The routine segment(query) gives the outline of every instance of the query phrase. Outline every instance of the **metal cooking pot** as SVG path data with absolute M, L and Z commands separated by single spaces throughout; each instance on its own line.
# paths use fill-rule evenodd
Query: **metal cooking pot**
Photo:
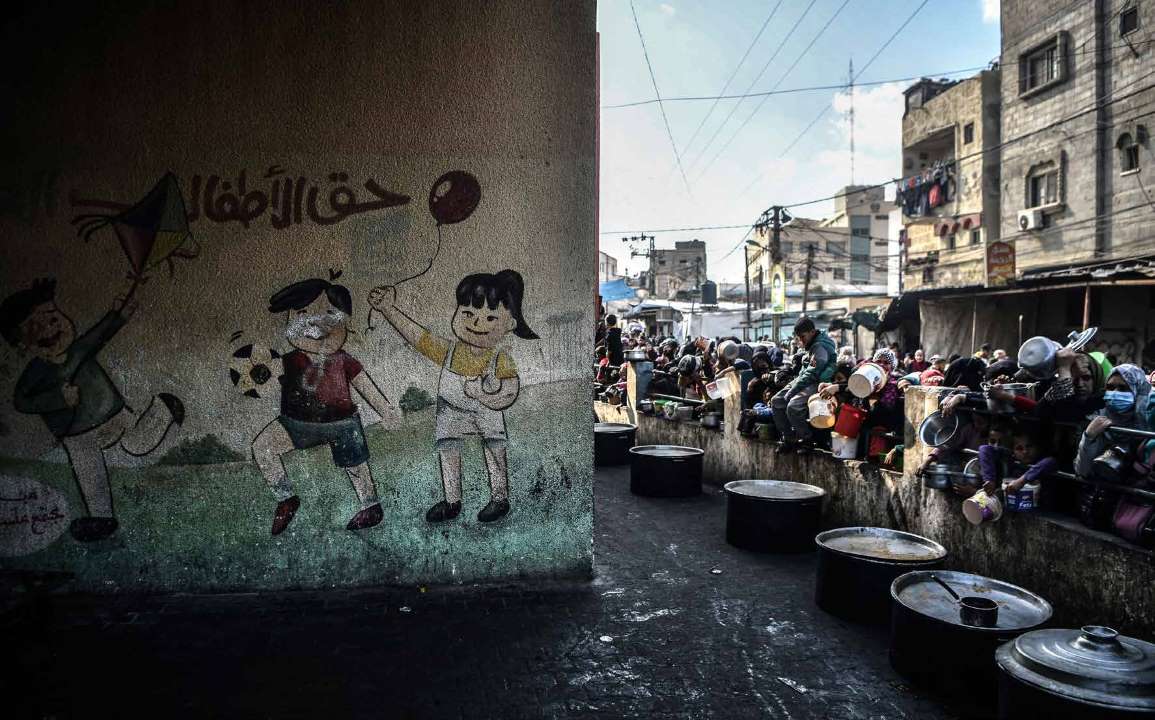
M 890 661 L 895 670 L 916 684 L 977 706 L 993 706 L 997 671 L 994 661 L 995 650 L 1003 643 L 1047 623 L 1052 615 L 1052 607 L 1045 599 L 1023 588 L 983 576 L 953 571 L 915 571 L 900 576 L 891 585 L 889 597 L 891 604 Z M 998 608 L 993 627 L 965 622 L 960 604 L 937 581 L 944 581 L 955 595 L 964 599 L 974 598 Z
M 1118 446 L 1112 446 L 1092 462 L 1093 473 L 1096 478 L 1109 482 L 1118 483 L 1124 480 L 1130 467 L 1130 462 L 1126 449 Z
M 958 431 L 960 425 L 959 414 L 954 412 L 949 416 L 944 416 L 940 410 L 926 416 L 920 425 L 918 435 L 921 442 L 925 445 L 931 447 L 940 447 L 950 441 Z
M 647 445 L 634 447 L 629 450 L 631 458 L 631 492 L 638 495 L 656 497 L 681 497 L 701 494 L 702 471 L 704 451 L 696 448 L 668 445 Z
M 957 473 L 952 466 L 946 463 L 929 463 L 923 472 L 923 482 L 924 486 L 934 489 L 950 489 L 952 482 L 952 477 Z
M 823 497 L 827 494 L 821 487 L 801 483 L 772 480 L 739 480 L 727 483 L 724 487 L 727 502 L 726 539 L 728 543 L 740 548 L 761 552 L 796 552 L 814 549 L 813 537 L 819 531 Z
M 848 527 L 823 532 L 814 537 L 819 550 L 815 600 L 818 606 L 827 612 L 846 619 L 883 625 L 891 618 L 890 599 L 891 585 L 897 577 L 913 570 L 933 570 L 941 567 L 947 555 L 945 547 L 928 539 L 910 533 L 882 528 L 862 527 Z
M 693 406 L 689 405 L 680 405 L 676 407 L 675 416 L 679 421 L 689 421 L 693 419 Z
M 629 449 L 634 445 L 637 429 L 635 425 L 623 423 L 596 423 L 594 430 L 594 455 L 595 465 L 601 466 L 620 465 L 630 462 Z
M 721 423 L 721 413 L 711 412 L 703 415 L 700 421 L 701 426 L 710 429 L 716 429 L 720 427 Z
M 635 349 L 637 348 L 624 351 L 624 359 L 631 362 L 642 361 L 648 361 L 649 357 L 646 351 L 642 349 Z
M 993 399 L 989 395 L 989 390 L 994 386 L 983 383 L 983 388 L 987 393 L 987 406 L 989 412 L 999 414 L 1014 414 L 1017 410 L 1012 402 Z M 1006 383 L 996 386 L 1002 389 L 1010 392 L 1017 397 L 1029 397 L 1031 392 L 1032 385 L 1025 383 Z
M 638 402 L 638 411 L 645 414 L 652 414 L 654 411 L 654 404 L 652 400 L 643 399 Z
M 994 655 L 999 671 L 999 718 L 1043 717 L 1104 720 L 1118 720 L 1155 717 L 1155 644 L 1120 635 L 1113 629 L 1102 626 L 1086 626 L 1081 629 L 1043 629 L 1023 634 L 998 648 Z
M 1018 365 L 1036 378 L 1043 379 L 1050 377 L 1056 371 L 1056 359 L 1058 351 L 1065 346 L 1044 336 L 1037 336 L 1029 339 L 1020 347 L 1017 358 Z M 1071 332 L 1068 336 L 1068 342 L 1066 348 L 1077 351 L 1081 350 L 1094 338 L 1098 331 L 1098 327 L 1092 327 L 1080 332 Z

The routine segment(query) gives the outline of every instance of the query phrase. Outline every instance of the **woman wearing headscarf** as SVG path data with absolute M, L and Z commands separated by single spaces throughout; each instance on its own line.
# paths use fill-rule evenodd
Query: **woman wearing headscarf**
M 1087 477 L 1091 474 L 1093 460 L 1098 457 L 1107 449 L 1109 442 L 1106 431 L 1114 426 L 1143 430 L 1148 430 L 1148 409 L 1152 387 L 1143 370 L 1132 364 L 1122 364 L 1115 368 L 1107 378 L 1103 399 L 1105 406 L 1088 425 L 1081 436 L 1075 463 L 1075 471 L 1079 476 Z M 1138 446 L 1144 441 L 1138 439 L 1127 444 Z

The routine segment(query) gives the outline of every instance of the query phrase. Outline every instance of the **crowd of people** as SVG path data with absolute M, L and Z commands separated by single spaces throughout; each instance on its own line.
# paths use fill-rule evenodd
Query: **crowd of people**
M 951 478 L 945 489 L 965 498 L 998 497 L 1007 510 L 1047 509 L 1078 517 L 1087 525 L 1148 546 L 1155 545 L 1155 439 L 1131 431 L 1155 430 L 1155 402 L 1150 401 L 1155 374 L 1100 352 L 1060 348 L 1047 371 L 1022 369 L 1008 351 L 984 344 L 973 354 L 926 354 L 921 348 L 904 354 L 896 343 L 880 348 L 860 359 L 851 347 L 841 347 L 808 317 L 798 319 L 789 342 L 777 343 L 766 337 L 748 343 L 734 337 L 677 339 L 649 337 L 639 323 L 623 328 L 611 314 L 597 327 L 597 391 L 615 402 L 625 402 L 628 358 L 653 363 L 647 396 L 680 399 L 694 407 L 694 416 L 721 411 L 721 400 L 711 398 L 706 385 L 728 376 L 739 386 L 742 406 L 739 433 L 775 443 L 776 453 L 828 452 L 836 441 L 850 449 L 838 454 L 899 467 L 902 455 L 905 391 L 912 386 L 933 388 L 943 417 L 959 423 L 947 442 L 930 449 L 916 474 Z M 867 362 L 871 364 L 869 393 L 852 392 L 852 378 Z M 840 418 L 834 429 L 811 421 L 817 399 L 818 412 Z M 857 437 L 840 437 L 843 413 L 853 418 Z

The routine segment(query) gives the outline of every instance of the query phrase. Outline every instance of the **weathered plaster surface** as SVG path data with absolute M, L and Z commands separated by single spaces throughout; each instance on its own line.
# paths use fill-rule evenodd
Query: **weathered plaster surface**
M 112 492 L 121 528 L 112 539 L 84 546 L 65 535 L 40 553 L 0 560 L 0 566 L 72 572 L 85 589 L 229 589 L 474 580 L 523 574 L 588 573 L 592 508 L 586 329 L 592 326 L 596 215 L 594 2 L 547 3 L 354 0 L 329 6 L 303 2 L 128 4 L 116 8 L 44 5 L 4 24 L 7 66 L 23 68 L 3 79 L 4 96 L 19 101 L 0 136 L 8 160 L 0 171 L 0 295 L 5 296 L 44 276 L 57 278 L 57 301 L 84 331 L 128 288 L 127 264 L 111 228 L 82 241 L 71 221 L 79 213 L 99 211 L 84 201 L 136 202 L 166 171 L 175 174 L 192 218 L 189 226 L 200 256 L 153 269 L 137 294 L 141 309 L 102 351 L 99 360 L 131 406 L 142 409 L 156 393 L 174 393 L 185 402 L 186 422 L 157 452 L 142 460 L 109 452 Z M 161 468 L 155 460 L 181 441 L 213 436 L 244 458 L 254 436 L 278 415 L 279 389 L 275 377 L 257 398 L 243 396 L 228 378 L 231 355 L 239 344 L 257 342 L 285 352 L 284 318 L 268 313 L 270 295 L 290 283 L 339 271 L 354 300 L 347 351 L 359 359 L 393 405 L 412 386 L 436 395 L 438 368 L 417 354 L 379 315 L 369 327 L 367 296 L 372 287 L 401 281 L 429 265 L 429 273 L 397 287 L 397 305 L 437 334 L 449 337 L 456 284 L 467 274 L 514 269 L 525 278 L 524 315 L 540 340 L 505 339 L 523 384 L 521 396 L 507 413 L 512 511 L 501 523 L 482 527 L 473 519 L 488 497 L 480 446 L 465 444 L 465 508 L 456 523 L 428 525 L 423 512 L 441 493 L 431 410 L 408 414 L 396 432 L 373 426 L 378 416 L 358 398 L 385 518 L 378 527 L 352 534 L 344 528 L 357 500 L 325 448 L 295 453 L 286 461 L 303 506 L 286 535 L 268 535 L 275 500 L 252 463 Z M 0 351 L 0 454 L 3 472 L 31 478 L 64 493 L 74 514 L 82 510 L 64 455 L 38 416 L 15 412 L 8 398 L 28 358 L 5 344 Z M 272 195 L 274 181 L 296 177 L 318 192 L 321 222 L 304 217 L 278 229 L 272 209 L 249 217 L 219 213 L 215 220 L 193 182 L 217 176 L 238 192 L 242 171 L 249 191 Z M 426 203 L 435 179 L 449 170 L 467 170 L 481 183 L 481 202 L 467 220 L 438 228 Z M 360 202 L 373 201 L 367 182 L 412 198 L 405 206 L 351 212 L 334 222 L 333 187 L 349 187 Z

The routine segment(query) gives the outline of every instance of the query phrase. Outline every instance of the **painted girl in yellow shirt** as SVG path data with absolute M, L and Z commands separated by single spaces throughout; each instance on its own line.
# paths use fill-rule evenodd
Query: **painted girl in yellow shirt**
M 441 368 L 436 409 L 436 441 L 440 460 L 444 499 L 430 508 L 426 515 L 427 522 L 436 522 L 453 519 L 460 513 L 462 501 L 461 459 L 464 437 L 477 436 L 482 438 L 491 491 L 490 502 L 477 514 L 480 522 L 493 522 L 507 514 L 510 509 L 504 410 L 516 401 L 520 388 L 517 370 L 509 353 L 497 347 L 509 332 L 527 340 L 539 338 L 525 323 L 521 309 L 524 287 L 521 275 L 514 270 L 504 270 L 494 274 L 480 273 L 467 276 L 458 285 L 456 291 L 457 307 L 451 325 L 456 341 L 437 337 L 396 307 L 396 292 L 393 286 L 380 286 L 369 293 L 369 304 L 384 315 L 388 321 L 416 350 Z

